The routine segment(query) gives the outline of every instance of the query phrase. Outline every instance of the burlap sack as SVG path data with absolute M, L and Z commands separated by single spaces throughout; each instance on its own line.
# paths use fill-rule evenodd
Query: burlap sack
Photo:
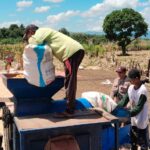
M 101 92 L 93 91 L 89 91 L 87 92 L 83 92 L 81 96 L 81 97 L 86 99 L 90 102 L 93 107 L 98 107 L 102 108 L 106 111 L 110 113 L 111 112 L 116 108 L 117 104 L 110 96 Z

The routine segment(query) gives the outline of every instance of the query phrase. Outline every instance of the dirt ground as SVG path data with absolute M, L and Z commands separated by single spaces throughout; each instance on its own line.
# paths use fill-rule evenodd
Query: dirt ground
M 78 75 L 77 92 L 76 97 L 79 98 L 80 98 L 83 92 L 90 91 L 95 91 L 102 92 L 109 95 L 111 89 L 112 83 L 114 79 L 117 75 L 114 69 L 117 64 L 126 66 L 129 68 L 136 64 L 141 67 L 138 68 L 147 68 L 147 64 L 148 60 L 150 57 L 150 52 L 146 51 L 139 51 L 141 52 L 137 52 L 131 53 L 132 54 L 128 57 L 118 57 L 116 54 L 115 61 L 112 61 L 111 54 L 109 58 L 106 58 L 109 60 L 103 59 L 95 59 L 97 60 L 84 59 L 82 64 L 83 68 L 79 70 Z M 0 77 L 0 98 L 5 98 L 12 97 L 12 95 L 6 88 L 2 81 L 1 76 Z M 63 88 L 53 96 L 53 99 L 58 100 L 56 99 L 61 99 L 65 97 L 65 89 Z M 4 132 L 3 131 L 2 123 L 0 121 L 0 133 Z M 149 96 L 150 94 L 150 83 L 148 84 L 146 84 L 148 90 Z M 59 70 L 58 74 L 63 75 L 63 70 Z M 4 67 L 3 68 L 2 63 L 0 63 L 1 64 L 0 69 L 1 71 Z M 59 67 L 55 67 L 58 68 L 64 68 L 61 66 Z M 8 103 L 8 105 L 12 105 L 12 103 Z M 150 103 L 149 101 L 149 105 L 150 107 Z M 58 64 L 58 62 L 55 63 Z M 149 100 L 150 102 L 150 99 L 148 99 Z
M 76 98 L 80 98 L 83 92 L 91 91 L 95 91 L 102 92 L 109 95 L 110 93 L 110 92 L 114 78 L 118 77 L 115 71 L 116 70 L 112 70 L 92 69 L 79 69 L 77 79 L 78 79 L 77 86 L 77 91 Z M 5 98 L 12 97 L 12 95 L 6 88 L 2 81 L 1 76 L 0 78 L 0 98 Z M 63 87 L 61 90 L 56 93 L 53 97 L 54 100 L 61 99 L 65 97 L 65 90 Z M 63 70 L 59 70 L 58 72 L 57 70 L 57 75 L 64 75 Z M 149 96 L 150 94 L 150 83 L 146 84 L 148 90 Z
M 114 71 L 104 70 L 94 70 L 82 69 L 84 70 L 79 70 L 78 75 L 77 89 L 77 93 L 76 97 L 79 98 L 80 98 L 83 92 L 90 91 L 95 91 L 102 92 L 108 94 L 110 93 L 110 91 L 112 84 L 103 84 L 103 82 L 108 82 L 108 80 L 112 83 L 115 77 L 116 77 L 116 73 Z M 65 95 L 65 90 L 63 87 L 59 92 L 55 94 L 53 98 L 56 99 L 60 99 L 64 97 Z
M 76 98 L 80 98 L 83 92 L 90 91 L 95 91 L 102 92 L 109 95 L 110 93 L 113 81 L 117 76 L 117 72 L 116 74 L 115 70 L 90 70 L 87 69 L 83 70 L 79 70 L 78 75 L 77 91 Z M 54 95 L 53 98 L 57 100 L 58 99 L 62 99 L 65 95 L 65 90 L 63 87 L 59 92 Z M 150 83 L 146 83 L 145 85 L 146 85 L 148 91 L 149 99 L 148 97 L 149 109 L 149 117 L 150 115 Z M 109 83 L 111 84 L 106 84 Z
M 113 52 L 108 52 L 104 58 L 90 58 L 86 55 L 83 60 L 81 65 L 82 69 L 79 70 L 78 75 L 78 77 L 77 98 L 81 96 L 82 92 L 89 91 L 96 91 L 103 92 L 109 95 L 112 84 L 103 84 L 101 83 L 109 80 L 109 81 L 113 82 L 114 79 L 117 75 L 115 71 L 116 66 L 120 65 L 125 66 L 129 69 L 135 66 L 142 70 L 146 70 L 148 65 L 148 61 L 150 57 L 150 52 L 146 50 L 141 50 L 143 51 L 132 51 L 128 52 L 129 56 L 119 56 L 120 52 L 120 51 Z M 54 58 L 54 64 L 56 68 L 57 71 L 58 69 L 61 75 L 63 71 L 63 64 L 58 61 L 58 60 Z M 61 99 L 65 96 L 65 91 L 63 87 L 54 97 L 56 99 Z M 3 94 L 3 90 L 1 90 L 0 93 L 0 97 L 7 97 L 10 95 L 8 94 Z M 4 69 L 4 62 L 0 60 L 0 71 Z M 148 84 L 148 90 L 150 93 L 150 89 L 149 84 Z M 14 69 L 16 64 L 13 64 Z M 1 83 L 0 86 L 1 88 Z
M 111 89 L 112 83 L 114 79 L 117 75 L 115 71 L 109 70 L 96 70 L 80 69 L 78 73 L 78 79 L 77 94 L 77 98 L 80 98 L 82 93 L 82 92 L 91 91 L 95 91 L 102 92 L 108 94 L 109 94 Z M 0 76 L 0 98 L 8 97 L 12 97 L 12 95 L 6 88 L 2 81 L 2 79 Z M 65 95 L 65 90 L 63 87 L 60 91 L 53 96 L 53 99 L 62 99 Z M 0 133 L 3 133 L 3 128 L 1 120 L 0 123 Z M 62 75 L 64 74 L 63 71 L 59 71 L 58 74 Z M 147 85 L 149 93 L 150 93 L 150 89 L 149 85 Z M 8 105 L 12 105 L 12 103 L 8 103 Z M 3 142 L 3 146 L 4 148 L 4 144 Z M 107 84 L 108 83 L 109 83 L 111 84 Z
M 113 80 L 116 75 L 116 73 L 111 71 L 97 70 L 88 70 L 82 69 L 84 70 L 79 70 L 78 75 L 78 81 L 77 94 L 77 98 L 80 98 L 82 93 L 82 92 L 91 91 L 96 91 L 103 92 L 109 94 L 110 88 L 111 88 L 111 84 L 107 85 L 101 83 L 107 80 L 113 81 Z M 12 94 L 8 91 L 6 87 L 3 83 L 2 78 L 2 76 L 0 76 L 0 99 L 7 98 L 12 97 Z M 56 99 L 61 99 L 65 97 L 65 90 L 63 87 L 60 91 L 53 96 L 53 99 L 58 100 Z M 0 133 L 4 134 L 3 133 L 3 129 L 2 122 L 0 119 Z M 13 109 L 13 103 L 11 102 L 7 102 L 7 105 L 9 105 L 9 107 Z M 63 71 L 61 70 L 56 74 L 60 75 L 64 75 Z M 4 142 L 3 145 L 4 147 Z

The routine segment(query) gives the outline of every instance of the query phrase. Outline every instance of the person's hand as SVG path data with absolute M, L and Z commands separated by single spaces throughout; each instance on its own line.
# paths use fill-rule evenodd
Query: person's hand
M 127 86 L 120 86 L 120 90 L 122 93 L 126 93 L 127 91 Z

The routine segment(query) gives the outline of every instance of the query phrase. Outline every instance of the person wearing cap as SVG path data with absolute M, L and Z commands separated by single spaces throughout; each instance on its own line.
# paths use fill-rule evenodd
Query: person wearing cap
M 126 67 L 121 66 L 116 69 L 116 72 L 118 76 L 117 79 L 116 77 L 113 83 L 110 95 L 113 100 L 118 103 L 121 99 L 123 96 L 124 95 L 127 93 L 128 88 L 130 84 L 130 83 L 126 74 L 127 70 Z
M 33 25 L 28 25 L 25 30 L 25 34 L 24 35 L 23 40 L 30 44 L 36 44 L 36 45 L 45 43 L 46 44 L 51 48 L 53 55 L 57 58 L 64 64 L 65 76 L 65 81 L 64 85 L 66 90 L 66 96 L 67 104 L 66 111 L 60 114 L 60 115 L 68 117 L 75 113 L 75 104 L 77 85 L 77 72 L 80 64 L 83 59 L 84 55 L 84 49 L 82 45 L 78 42 L 71 38 L 67 36 L 62 33 L 50 28 L 38 28 L 37 26 Z
M 128 74 L 129 79 L 131 83 L 131 84 L 128 89 L 128 92 L 123 96 L 122 100 L 118 103 L 117 107 L 124 107 L 129 103 L 130 103 L 131 109 L 129 110 L 129 114 L 131 118 L 131 129 L 130 134 L 131 140 L 132 150 L 137 150 L 139 145 L 141 148 L 141 150 L 148 150 L 149 140 L 149 135 L 148 126 L 149 122 L 148 113 L 149 108 L 148 107 L 148 92 L 146 86 L 142 83 L 141 78 L 141 74 L 139 70 L 137 69 L 131 69 Z

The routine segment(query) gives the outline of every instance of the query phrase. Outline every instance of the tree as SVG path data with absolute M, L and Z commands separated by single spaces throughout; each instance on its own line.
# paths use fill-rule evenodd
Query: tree
M 9 28 L 8 29 L 9 34 L 8 37 L 13 38 L 17 38 L 18 36 L 18 34 L 19 28 L 17 24 L 11 24 Z
M 9 28 L 9 30 L 14 30 L 19 29 L 18 25 L 16 24 L 11 24 Z
M 87 35 L 84 33 L 71 33 L 70 36 L 75 40 L 81 43 L 87 43 L 87 41 L 86 41 L 87 39 Z
M 125 55 L 126 55 L 127 48 L 126 50 L 127 45 L 128 45 L 137 38 L 143 35 L 146 36 L 148 30 L 148 26 L 146 22 L 144 20 L 140 13 L 137 12 L 132 9 L 128 8 L 125 8 L 121 10 L 116 10 L 106 16 L 104 20 L 103 26 L 103 30 L 105 33 L 107 38 L 111 41 L 117 42 L 117 43 L 122 49 L 122 54 Z
M 66 35 L 70 36 L 70 35 L 69 31 L 65 28 L 62 28 L 58 31 Z

